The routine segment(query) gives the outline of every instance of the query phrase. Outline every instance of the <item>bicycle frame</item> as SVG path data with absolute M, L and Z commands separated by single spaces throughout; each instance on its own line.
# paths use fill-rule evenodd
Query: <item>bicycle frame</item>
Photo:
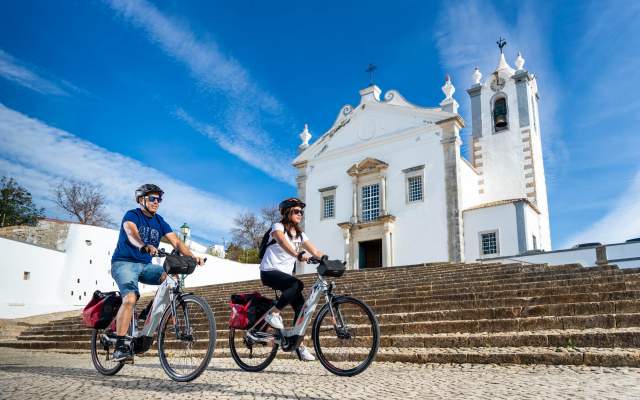
M 141 353 L 146 351 L 151 346 L 154 333 L 157 329 L 168 306 L 170 306 L 172 315 L 176 316 L 176 301 L 181 295 L 179 278 L 167 275 L 166 279 L 161 283 L 154 296 L 151 308 L 146 318 L 142 329 L 138 329 L 137 324 L 137 315 L 133 311 L 128 334 L 136 349 L 135 353 Z M 180 329 L 178 329 L 178 321 L 174 320 L 176 338 L 180 340 Z M 190 332 L 190 321 L 186 318 L 185 323 L 184 332 Z M 115 338 L 108 337 L 107 334 L 103 334 L 103 339 L 112 342 L 115 346 Z M 140 343 L 135 342 L 142 339 Z
M 332 294 L 331 292 L 334 286 L 333 282 L 327 282 L 322 276 L 318 275 L 318 278 L 312 287 L 310 294 L 305 302 L 299 315 L 295 322 L 294 326 L 288 329 L 284 329 L 280 331 L 280 335 L 266 334 L 259 332 L 251 332 L 257 327 L 263 328 L 265 314 L 247 331 L 247 335 L 254 341 L 265 343 L 274 338 L 277 340 L 280 336 L 287 340 L 279 342 L 285 351 L 297 348 L 303 339 L 314 312 L 320 300 L 321 294 L 324 293 L 327 303 L 331 303 Z M 331 311 L 333 315 L 333 309 Z

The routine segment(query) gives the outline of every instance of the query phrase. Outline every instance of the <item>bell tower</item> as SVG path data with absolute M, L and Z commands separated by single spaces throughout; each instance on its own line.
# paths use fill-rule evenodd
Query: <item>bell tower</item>
M 497 42 L 500 52 L 497 68 L 483 81 L 481 71 L 477 67 L 472 75 L 474 83 L 467 91 L 471 99 L 472 129 L 472 144 L 471 161 L 479 173 L 478 183 L 479 197 L 482 203 L 523 198 L 528 200 L 539 212 L 540 236 L 537 240 L 537 248 L 551 251 L 551 246 L 547 194 L 543 161 L 538 108 L 538 90 L 535 76 L 524 69 L 525 60 L 519 52 L 515 62 L 515 70 L 507 62 L 502 49 L 507 45 L 503 38 Z

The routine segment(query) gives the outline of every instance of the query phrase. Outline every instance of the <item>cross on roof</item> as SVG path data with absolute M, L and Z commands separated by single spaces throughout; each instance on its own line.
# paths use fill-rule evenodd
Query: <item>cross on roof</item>
M 370 63 L 365 71 L 366 72 L 370 74 L 370 86 L 374 85 L 374 73 L 375 71 L 378 67 L 375 65 Z
M 503 53 L 503 49 L 506 45 L 507 43 L 505 39 L 501 37 L 499 37 L 498 41 L 495 43 L 497 44 L 499 48 L 501 53 Z

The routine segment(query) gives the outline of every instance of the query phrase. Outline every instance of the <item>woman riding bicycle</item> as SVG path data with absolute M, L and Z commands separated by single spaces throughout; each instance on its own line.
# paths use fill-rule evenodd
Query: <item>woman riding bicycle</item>
M 307 261 L 310 256 L 306 254 L 304 250 L 308 251 L 313 257 L 320 258 L 324 254 L 317 250 L 300 227 L 306 204 L 297 198 L 290 198 L 279 203 L 279 208 L 282 218 L 280 222 L 272 225 L 270 233 L 271 239 L 260 264 L 260 272 L 261 280 L 264 285 L 281 291 L 281 295 L 274 307 L 265 315 L 265 321 L 274 328 L 282 330 L 284 327 L 280 313 L 289 303 L 294 311 L 294 324 L 301 311 L 305 301 L 302 293 L 304 286 L 303 282 L 293 276 L 296 260 L 303 262 Z M 305 361 L 312 361 L 316 358 L 302 345 L 295 349 L 299 359 Z

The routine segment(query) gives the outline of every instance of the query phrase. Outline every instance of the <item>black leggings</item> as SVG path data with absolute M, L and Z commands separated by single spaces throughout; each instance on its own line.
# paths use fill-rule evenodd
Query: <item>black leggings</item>
M 270 271 L 260 271 L 261 280 L 264 285 L 281 291 L 281 295 L 276 304 L 276 308 L 281 310 L 286 306 L 290 304 L 294 311 L 294 315 L 293 324 L 297 319 L 299 314 L 304 304 L 305 300 L 302 294 L 304 287 L 303 282 L 293 276 L 277 270 Z

